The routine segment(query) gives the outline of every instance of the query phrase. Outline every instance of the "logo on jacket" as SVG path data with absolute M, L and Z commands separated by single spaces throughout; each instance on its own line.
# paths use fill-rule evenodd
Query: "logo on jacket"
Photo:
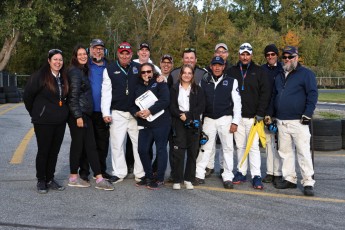
M 114 74 L 120 74 L 120 71 L 115 71 Z
M 228 80 L 224 80 L 223 83 L 224 86 L 228 86 Z
M 133 74 L 138 74 L 138 70 L 137 67 L 133 67 Z
M 157 83 L 155 83 L 150 87 L 153 88 L 157 86 Z

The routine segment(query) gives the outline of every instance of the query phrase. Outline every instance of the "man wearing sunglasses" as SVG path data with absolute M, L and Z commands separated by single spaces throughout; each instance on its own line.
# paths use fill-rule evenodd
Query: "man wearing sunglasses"
M 138 132 L 137 121 L 133 116 L 136 111 L 130 111 L 135 100 L 135 89 L 140 78 L 139 75 L 140 64 L 136 63 L 131 60 L 133 54 L 131 45 L 127 42 L 123 42 L 118 46 L 117 53 L 118 60 L 112 63 L 109 63 L 103 73 L 101 107 L 104 121 L 110 124 L 110 143 L 114 178 L 109 179 L 109 182 L 114 183 L 120 182 L 128 175 L 128 168 L 126 162 L 124 149 L 127 133 L 128 133 L 132 142 L 134 159 L 134 170 L 133 172 L 137 180 L 145 175 L 141 161 L 138 152 Z
M 312 71 L 302 66 L 298 61 L 299 57 L 297 48 L 293 46 L 286 46 L 283 50 L 283 72 L 276 76 L 275 83 L 272 96 L 275 116 L 277 120 L 279 149 L 278 152 L 282 160 L 282 172 L 284 180 L 274 186 L 278 189 L 297 188 L 297 177 L 295 169 L 295 151 L 293 146 L 296 147 L 297 158 L 302 177 L 301 183 L 304 188 L 304 195 L 313 197 L 314 193 L 313 189 L 315 182 L 313 178 L 314 173 L 312 159 L 310 149 L 310 139 L 311 135 L 309 129 L 310 121 L 315 109 L 318 98 L 318 94 L 317 83 L 315 75 Z
M 282 177 L 281 166 L 281 160 L 278 154 L 276 140 L 277 134 L 271 132 L 265 127 L 266 141 L 266 155 L 267 153 L 266 165 L 267 169 L 265 178 L 263 178 L 262 182 L 267 183 L 271 183 L 276 184 L 276 182 L 281 181 Z M 278 60 L 278 56 L 279 52 L 277 47 L 273 44 L 270 44 L 265 47 L 264 51 L 264 55 L 266 59 L 267 63 L 263 64 L 261 67 L 267 71 L 267 76 L 271 87 L 273 88 L 275 78 L 279 73 L 283 71 L 282 64 Z M 265 116 L 265 121 L 264 119 L 266 125 L 270 125 L 272 122 L 271 116 Z
M 242 105 L 242 118 L 238 125 L 237 132 L 234 133 L 237 149 L 237 158 L 238 162 L 237 171 L 233 180 L 233 184 L 238 184 L 246 182 L 247 178 L 246 177 L 248 166 L 248 161 L 249 161 L 252 180 L 253 189 L 263 189 L 263 186 L 261 176 L 261 158 L 259 146 L 259 139 L 258 135 L 255 135 L 248 157 L 240 167 L 240 163 L 245 151 L 250 130 L 255 121 L 262 121 L 266 113 L 266 109 L 269 104 L 271 96 L 271 89 L 266 72 L 252 61 L 253 53 L 253 47 L 248 43 L 243 43 L 239 49 L 239 62 L 230 69 L 230 76 L 235 78 L 238 82 Z

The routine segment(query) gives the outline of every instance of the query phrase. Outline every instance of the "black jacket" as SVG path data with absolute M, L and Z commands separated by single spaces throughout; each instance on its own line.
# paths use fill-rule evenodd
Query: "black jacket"
M 53 92 L 46 87 L 43 82 L 43 73 L 40 71 L 31 76 L 25 88 L 23 98 L 25 106 L 30 115 L 32 119 L 32 123 L 37 124 L 61 124 L 66 123 L 68 117 L 69 111 L 68 106 L 66 103 L 66 97 L 62 98 L 62 106 L 59 105 L 60 98 L 59 95 L 58 83 L 55 80 L 55 92 Z M 62 78 L 60 78 L 61 84 L 64 88 L 64 83 Z M 53 74 L 51 74 L 51 78 L 55 78 Z
M 92 91 L 90 83 L 89 78 L 82 70 L 76 67 L 72 66 L 69 70 L 67 74 L 69 82 L 70 87 L 68 101 L 69 107 L 71 114 L 75 119 L 83 117 L 83 113 L 84 114 L 91 116 L 93 111 L 93 104 Z
M 233 66 L 230 70 L 230 76 L 237 79 L 240 93 L 241 97 L 242 107 L 242 117 L 247 118 L 252 118 L 257 115 L 264 117 L 266 114 L 266 110 L 269 104 L 271 97 L 272 86 L 270 84 L 266 75 L 266 71 L 259 66 L 252 62 L 250 64 L 246 76 L 244 80 L 240 69 L 240 62 L 238 62 L 236 66 Z M 245 70 L 242 71 L 245 72 Z

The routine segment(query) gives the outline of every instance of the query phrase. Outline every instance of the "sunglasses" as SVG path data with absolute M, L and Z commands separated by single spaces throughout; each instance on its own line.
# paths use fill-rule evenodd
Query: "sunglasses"
M 172 62 L 168 62 L 163 61 L 163 62 L 160 63 L 164 64 L 172 64 Z
M 48 55 L 55 54 L 59 54 L 57 53 L 62 54 L 62 51 L 59 49 L 52 49 L 48 51 Z
M 288 59 L 290 60 L 296 57 L 296 55 L 293 55 L 289 56 L 282 56 L 282 59 L 285 59 L 283 60 Z
M 117 48 L 121 49 L 131 49 L 131 46 L 126 45 L 122 45 Z
M 269 56 L 275 57 L 276 55 L 276 53 L 268 53 L 264 56 L 267 57 L 271 57 Z
M 142 76 L 143 75 L 147 73 L 147 74 L 151 74 L 152 72 L 152 70 L 147 70 L 149 71 L 141 71 Z
M 185 48 L 184 51 L 191 52 L 195 52 L 197 50 L 194 48 Z
M 252 51 L 252 47 L 245 45 L 243 46 L 242 47 L 241 45 L 240 50 L 245 50 L 246 49 L 250 51 Z

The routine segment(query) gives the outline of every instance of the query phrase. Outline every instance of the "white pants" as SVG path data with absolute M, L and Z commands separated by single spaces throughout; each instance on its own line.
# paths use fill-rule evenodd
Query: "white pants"
M 224 116 L 217 119 L 212 119 L 207 117 L 204 119 L 203 130 L 208 137 L 209 137 L 209 141 L 202 147 L 199 153 L 196 163 L 196 177 L 201 179 L 205 179 L 205 169 L 209 161 L 214 147 L 216 134 L 218 133 L 221 143 L 223 151 L 223 163 L 224 171 L 222 174 L 223 181 L 232 181 L 234 176 L 232 172 L 233 168 L 233 134 L 229 132 L 232 120 L 232 116 Z
M 217 149 L 216 146 L 216 140 L 214 143 L 214 148 L 213 146 L 212 152 L 210 156 L 210 159 L 207 165 L 207 168 L 212 169 L 216 168 L 215 167 L 215 158 Z M 219 151 L 218 155 L 219 159 L 220 170 L 221 169 L 223 169 L 223 155 L 222 148 L 220 148 Z
M 315 182 L 312 178 L 314 174 L 312 159 L 310 149 L 310 134 L 308 125 L 302 125 L 299 120 L 277 120 L 278 134 L 278 138 L 279 148 L 278 152 L 282 160 L 282 174 L 285 180 L 289 181 L 296 184 L 297 182 L 297 177 L 295 167 L 295 152 L 293 148 L 294 144 L 296 146 L 296 150 L 298 163 L 301 171 L 302 178 L 301 182 L 303 186 L 314 186 Z
M 138 152 L 138 128 L 136 119 L 128 112 L 119 111 L 117 110 L 112 110 L 112 123 L 110 127 L 110 142 L 112 162 L 113 171 L 113 175 L 122 178 L 126 177 L 128 171 L 125 156 L 125 150 L 127 134 L 127 131 L 131 139 L 133 147 L 134 163 L 134 172 L 135 177 L 140 178 L 144 176 L 145 174 Z
M 250 170 L 252 178 L 255 176 L 261 176 L 261 158 L 259 146 L 259 137 L 257 133 L 256 134 L 253 140 L 252 146 L 251 146 L 248 157 L 246 159 L 243 163 L 241 167 L 240 168 L 240 163 L 244 154 L 245 151 L 250 130 L 254 122 L 254 118 L 242 118 L 234 135 L 237 148 L 237 157 L 238 163 L 237 167 L 238 171 L 245 175 L 247 174 L 248 166 L 248 160 L 249 158 Z
M 266 165 L 267 169 L 266 174 L 277 176 L 282 176 L 281 165 L 281 161 L 280 157 L 278 153 L 276 139 L 274 134 L 268 131 L 266 127 L 265 126 L 266 146 L 266 155 L 267 153 Z

